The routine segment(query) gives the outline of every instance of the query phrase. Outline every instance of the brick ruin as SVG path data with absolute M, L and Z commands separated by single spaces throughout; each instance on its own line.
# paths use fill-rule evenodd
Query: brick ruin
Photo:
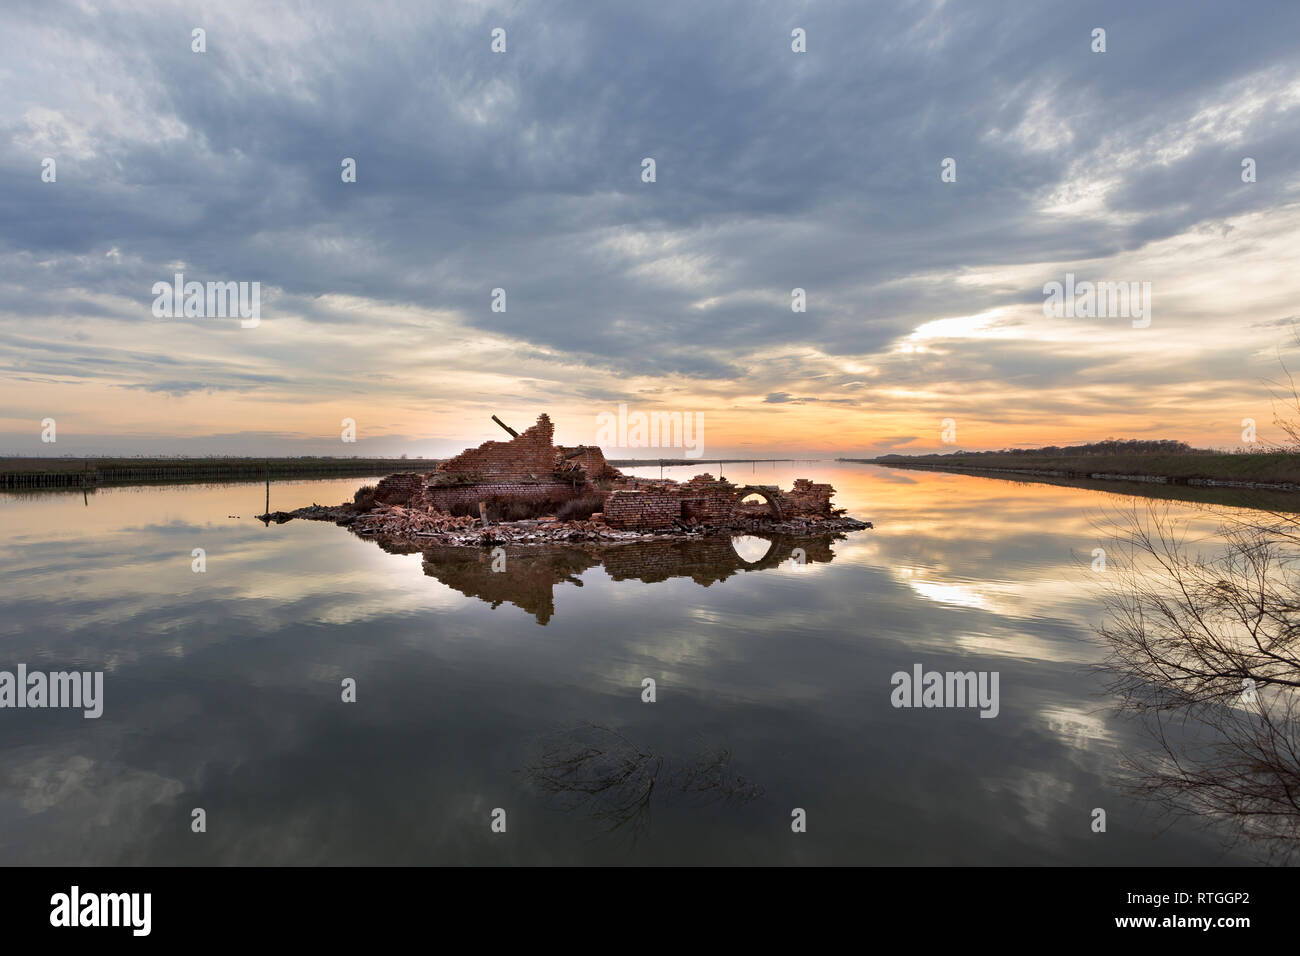
M 600 498 L 602 511 L 592 517 L 617 530 L 652 531 L 682 526 L 721 526 L 738 519 L 787 519 L 831 518 L 832 486 L 799 478 L 789 492 L 769 485 L 738 485 L 705 473 L 685 482 L 629 477 L 609 464 L 600 448 L 593 446 L 555 446 L 551 419 L 542 413 L 534 426 L 519 434 L 493 417 L 512 437 L 507 441 L 489 441 L 438 464 L 430 474 L 393 474 L 380 481 L 374 492 L 375 503 L 441 513 L 491 500 L 531 501 L 540 505 L 579 497 Z M 760 498 L 759 504 L 740 503 L 751 495 Z

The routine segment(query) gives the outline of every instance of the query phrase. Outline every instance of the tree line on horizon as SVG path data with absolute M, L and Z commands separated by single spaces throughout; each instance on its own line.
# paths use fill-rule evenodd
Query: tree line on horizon
M 893 454 L 880 457 L 885 458 L 926 457 L 1031 456 L 1051 457 L 1070 456 L 1170 455 L 1205 454 L 1219 454 L 1212 450 L 1194 448 L 1185 442 L 1176 440 L 1120 439 L 1108 439 L 1103 441 L 1067 446 L 1045 446 L 1037 448 L 1006 448 L 998 450 L 974 451 L 957 451 L 941 455 L 935 454 L 912 456 Z

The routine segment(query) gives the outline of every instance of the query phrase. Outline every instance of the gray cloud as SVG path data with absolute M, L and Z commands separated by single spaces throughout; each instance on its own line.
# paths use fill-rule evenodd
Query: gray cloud
M 258 387 L 246 368 L 211 378 L 189 358 L 145 351 L 151 286 L 183 261 L 189 278 L 257 280 L 274 289 L 277 305 L 322 326 L 351 320 L 320 297 L 331 295 L 454 313 L 465 325 L 617 375 L 677 375 L 712 383 L 748 383 L 771 404 L 808 391 L 791 381 L 774 382 L 773 349 L 803 370 L 808 348 L 829 356 L 875 356 L 928 320 L 1041 300 L 1040 281 L 968 287 L 962 272 L 1118 255 L 1208 222 L 1280 206 L 1300 154 L 1296 109 L 1268 103 L 1293 78 L 1300 8 L 1282 0 L 1234 8 L 1211 2 L 1035 4 L 912 2 L 886 8 L 843 2 L 795 12 L 778 3 L 668 3 L 648 7 L 528 2 L 503 10 L 416 5 L 380 11 L 341 3 L 304 14 L 240 4 L 202 18 L 183 5 L 110 6 L 98 15 L 75 3 L 10 3 L 0 45 L 12 96 L 0 112 L 0 307 L 12 374 L 75 377 L 118 366 L 153 392 Z M 942 369 L 944 377 L 1055 376 L 1087 362 L 1027 348 Z M 93 364 L 65 342 L 17 337 L 18 324 L 58 320 L 70 331 L 105 321 L 141 322 L 121 352 L 92 345 Z M 1113 180 L 1104 204 L 1066 216 L 1043 216 L 1045 199 L 1102 173 Z M 329 369 L 307 347 L 277 382 L 289 390 L 319 388 Z M 1190 121 L 1228 95 L 1263 104 L 1255 113 Z M 1236 164 L 1246 148 L 1260 160 L 1260 182 L 1241 185 Z M 496 24 L 509 29 L 510 53 L 491 55 L 487 33 Z M 41 183 L 38 164 L 48 154 L 59 160 L 58 184 Z M 809 312 L 792 316 L 788 298 L 794 286 L 808 290 Z M 1109 52 L 1088 52 L 1089 30 L 1107 25 Z M 809 53 L 789 53 L 791 27 L 808 29 Z M 957 158 L 958 183 L 939 183 L 939 160 Z M 208 54 L 189 51 L 192 26 L 208 29 Z M 358 160 L 358 184 L 339 182 L 342 157 Z M 658 182 L 639 182 L 641 157 L 657 159 Z M 490 289 L 508 289 L 508 312 L 489 311 Z M 797 398 L 854 403 L 842 394 Z

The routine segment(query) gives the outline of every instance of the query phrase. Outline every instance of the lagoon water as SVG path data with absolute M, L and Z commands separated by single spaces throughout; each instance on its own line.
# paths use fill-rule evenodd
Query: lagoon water
M 1122 786 L 1121 754 L 1152 746 L 1139 726 L 1116 717 L 1094 665 L 1104 654 L 1093 631 L 1102 613 L 1092 561 L 1098 515 L 1119 499 L 1105 491 L 826 462 L 727 467 L 732 480 L 788 485 L 796 476 L 834 483 L 839 504 L 876 527 L 832 539 L 714 541 L 508 554 L 504 573 L 481 551 L 392 554 L 329 523 L 260 524 L 261 484 L 165 486 L 0 497 L 0 670 L 104 670 L 104 716 L 93 721 L 71 710 L 0 709 L 0 861 L 9 864 L 1206 864 L 1251 862 L 1250 847 L 1225 848 L 1218 827 L 1170 820 Z M 891 675 L 920 663 L 926 670 L 998 672 L 999 715 L 982 720 L 977 710 L 893 708 Z M 273 484 L 272 509 L 345 501 L 367 478 Z M 1093 808 L 1106 809 L 1107 832 L 1092 832 Z M 191 831 L 193 809 L 206 811 L 206 832 Z M 356 680 L 356 702 L 341 700 L 344 678 Z M 794 809 L 806 812 L 806 833 L 791 832 Z M 193 548 L 205 549 L 206 572 L 193 572 Z M 655 702 L 643 702 L 643 679 L 655 680 Z M 496 809 L 504 810 L 505 833 L 491 829 Z M 667 469 L 681 479 L 706 468 Z

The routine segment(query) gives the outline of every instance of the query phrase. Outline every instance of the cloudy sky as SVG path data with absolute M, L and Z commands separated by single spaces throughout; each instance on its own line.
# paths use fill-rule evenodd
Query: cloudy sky
M 499 435 L 492 412 L 520 429 L 548 410 L 564 444 L 596 440 L 597 414 L 617 407 L 703 414 L 707 453 L 942 451 L 941 421 L 955 420 L 958 447 L 983 448 L 1127 437 L 1177 438 L 1218 447 L 1240 445 L 1243 417 L 1274 437 L 1271 384 L 1300 363 L 1300 3 L 1115 1 L 715 2 L 105 3 L 4 0 L 0 35 L 0 453 L 446 453 Z M 152 286 L 180 271 L 187 280 L 260 282 L 262 320 L 155 317 Z M 1045 317 L 1043 285 L 1069 273 L 1090 281 L 1151 282 L 1150 319 Z M 341 419 L 356 419 L 359 442 L 340 443 Z M 57 444 L 40 443 L 43 418 L 57 420 Z M 807 312 L 791 311 L 793 288 L 806 289 Z M 356 183 L 342 182 L 342 160 L 356 159 Z M 956 160 L 956 182 L 940 181 L 943 159 Z M 506 289 L 506 312 L 492 311 L 492 289 Z M 194 28 L 206 30 L 206 53 L 192 52 Z M 506 30 L 506 53 L 490 49 L 496 27 Z M 656 160 L 656 182 L 641 181 L 645 157 Z M 794 29 L 806 31 L 806 53 L 791 50 Z M 1257 182 L 1242 182 L 1246 157 L 1255 160 Z M 1092 52 L 1096 27 L 1105 28 L 1106 52 Z M 55 182 L 42 181 L 44 159 L 55 159 Z

